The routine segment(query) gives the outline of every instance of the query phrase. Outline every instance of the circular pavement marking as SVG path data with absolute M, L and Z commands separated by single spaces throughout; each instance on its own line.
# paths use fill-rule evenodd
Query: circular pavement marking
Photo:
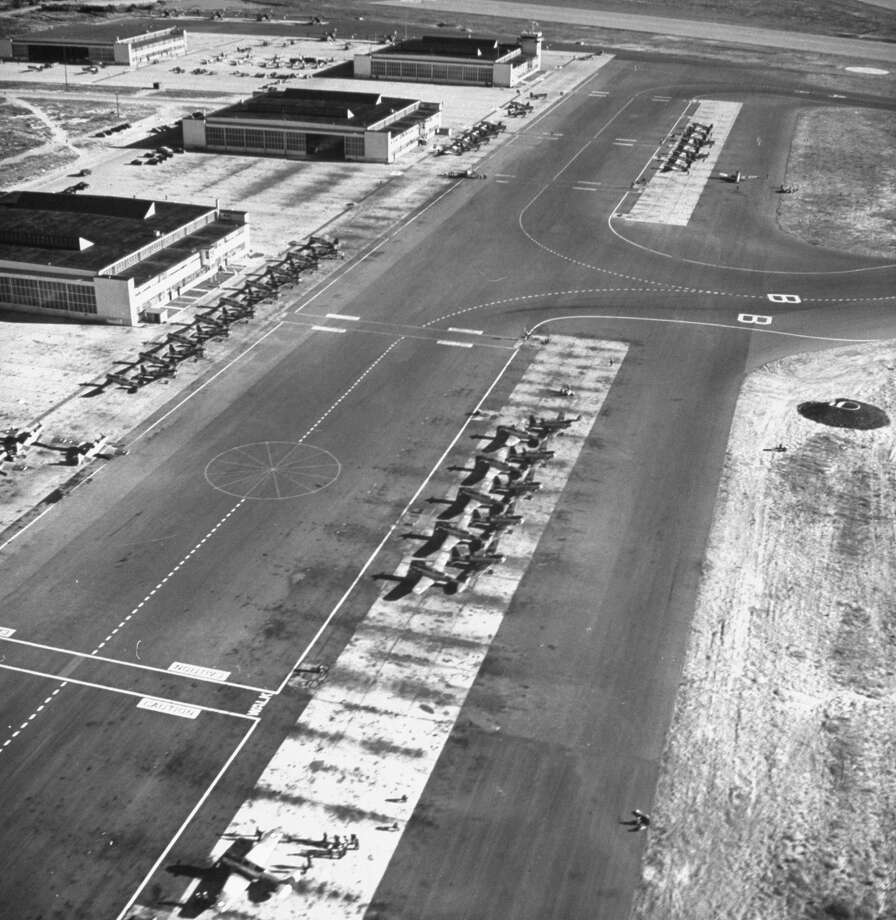
M 285 441 L 262 441 L 235 447 L 221 453 L 210 461 L 204 471 L 206 480 L 213 488 L 236 497 L 254 500 L 282 500 L 304 496 L 321 490 L 332 484 L 340 474 L 341 464 L 329 451 L 301 443 Z
M 890 72 L 888 70 L 874 67 L 860 66 L 847 66 L 844 70 L 853 73 L 872 75 L 886 75 Z

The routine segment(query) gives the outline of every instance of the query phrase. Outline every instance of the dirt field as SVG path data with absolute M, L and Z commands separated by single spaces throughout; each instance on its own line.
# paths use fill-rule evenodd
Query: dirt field
M 787 183 L 798 186 L 797 194 L 779 196 L 778 219 L 781 228 L 815 245 L 871 256 L 896 257 L 896 162 L 889 153 L 896 145 L 896 124 L 890 112 L 866 109 L 818 108 L 800 114 L 791 149 L 787 169 Z
M 870 920 L 896 917 L 896 843 L 891 832 L 896 816 L 896 630 L 891 595 L 896 576 L 894 439 L 892 426 L 866 431 L 830 427 L 802 418 L 795 409 L 800 402 L 848 397 L 870 402 L 896 418 L 895 342 L 789 358 L 761 369 L 749 377 L 738 403 L 685 669 L 659 783 L 635 917 L 698 920 L 762 918 L 766 920 Z M 763 449 L 784 444 L 783 454 Z

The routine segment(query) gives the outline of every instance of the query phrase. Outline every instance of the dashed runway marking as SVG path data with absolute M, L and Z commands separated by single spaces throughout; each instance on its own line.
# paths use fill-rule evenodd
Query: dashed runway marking
M 234 835 L 252 834 L 257 827 L 282 829 L 284 836 L 326 832 L 357 833 L 361 846 L 338 860 L 315 859 L 299 891 L 283 885 L 283 897 L 253 905 L 247 899 L 229 906 L 263 920 L 300 916 L 307 920 L 344 920 L 348 903 L 353 916 L 361 916 L 379 884 L 480 667 L 598 414 L 628 346 L 552 335 L 550 343 L 539 350 L 500 416 L 513 421 L 530 413 L 551 415 L 561 408 L 583 413 L 581 419 L 550 444 L 556 455 L 537 474 L 542 486 L 525 504 L 525 522 L 500 542 L 505 559 L 493 573 L 482 573 L 465 594 L 452 596 L 432 591 L 392 602 L 377 600 L 302 715 L 295 728 L 268 764 L 250 798 L 240 809 L 211 855 L 216 860 L 232 843 Z M 573 366 L 578 403 L 557 394 L 555 383 L 568 377 Z M 269 863 L 290 863 L 286 841 L 277 843 Z
M 451 340 L 437 339 L 436 344 L 453 347 L 470 349 L 473 347 L 472 343 L 462 342 Z
M 341 327 L 335 327 L 319 325 L 312 325 L 311 328 L 312 330 L 325 332 L 336 333 L 345 333 L 347 330 Z
M 360 321 L 360 317 L 356 315 L 350 315 L 335 313 L 327 313 L 325 317 L 332 319 L 342 320 L 355 322 Z

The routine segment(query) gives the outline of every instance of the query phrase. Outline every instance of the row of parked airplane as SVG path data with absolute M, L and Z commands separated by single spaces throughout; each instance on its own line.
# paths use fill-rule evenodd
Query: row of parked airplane
M 321 259 L 337 258 L 341 253 L 338 240 L 312 236 L 305 243 L 293 243 L 283 257 L 269 264 L 259 273 L 244 279 L 241 286 L 221 296 L 215 306 L 197 312 L 190 323 L 171 324 L 180 328 L 168 332 L 164 338 L 139 352 L 134 360 L 113 362 L 122 369 L 108 372 L 102 382 L 87 382 L 80 385 L 91 388 L 82 395 L 90 397 L 97 396 L 110 386 L 118 387 L 132 394 L 151 382 L 176 376 L 179 364 L 185 360 L 204 357 L 206 341 L 229 336 L 231 325 L 254 318 L 256 306 L 262 301 L 275 297 L 281 287 L 298 282 L 304 273 L 314 270 Z
M 433 586 L 439 586 L 448 593 L 455 593 L 463 589 L 480 573 L 503 561 L 499 545 L 501 534 L 524 522 L 524 515 L 517 507 L 517 501 L 539 491 L 542 484 L 534 477 L 537 467 L 555 455 L 546 445 L 551 436 L 573 424 L 579 417 L 568 417 L 562 411 L 554 418 L 532 416 L 520 425 L 499 424 L 484 448 L 474 454 L 471 466 L 449 468 L 466 474 L 452 498 L 430 498 L 429 503 L 447 505 L 438 515 L 431 532 L 426 534 L 408 533 L 405 538 L 423 540 L 422 544 L 410 557 L 403 575 L 379 574 L 375 577 L 398 582 L 385 599 L 395 599 L 409 593 L 421 593 Z

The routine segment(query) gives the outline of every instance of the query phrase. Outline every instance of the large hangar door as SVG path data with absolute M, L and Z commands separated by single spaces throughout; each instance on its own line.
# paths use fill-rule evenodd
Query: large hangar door
M 337 135 L 315 134 L 307 134 L 307 155 L 321 159 L 340 160 L 345 160 L 345 148 L 344 137 Z
M 68 63 L 74 63 L 88 60 L 89 52 L 87 46 L 68 46 L 45 44 L 28 44 L 28 60 L 37 63 L 59 62 Z

